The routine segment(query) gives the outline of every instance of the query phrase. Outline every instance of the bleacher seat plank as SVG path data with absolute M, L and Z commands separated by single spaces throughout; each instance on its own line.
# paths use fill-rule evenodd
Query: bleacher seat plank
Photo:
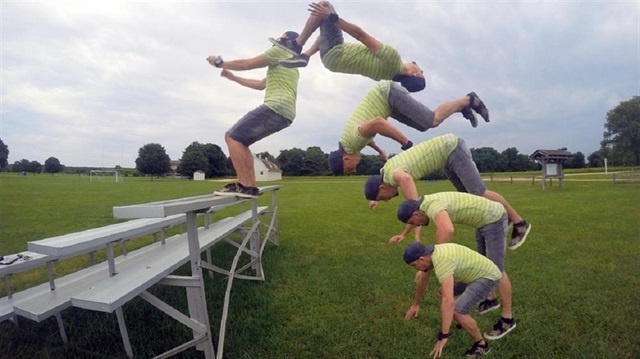
M 92 310 L 107 312 L 112 312 L 173 272 L 182 265 L 189 261 L 189 251 L 185 235 L 174 236 L 167 240 L 165 246 L 155 247 L 133 260 L 126 259 L 117 265 L 119 274 L 102 280 L 89 286 L 71 296 L 71 304 L 76 307 Z M 252 218 L 251 210 L 241 214 L 213 224 L 207 229 L 199 228 L 198 233 L 201 251 L 211 246 L 231 234 L 244 223 Z M 258 214 L 264 212 L 267 207 L 258 207 Z
M 123 239 L 128 239 L 135 238 L 158 231 L 163 228 L 186 222 L 186 217 L 183 213 L 163 218 L 148 218 L 138 219 L 74 233 L 58 236 L 36 241 L 28 242 L 28 248 L 30 251 L 47 254 L 56 258 L 62 259 L 99 249 L 104 248 L 107 243 Z

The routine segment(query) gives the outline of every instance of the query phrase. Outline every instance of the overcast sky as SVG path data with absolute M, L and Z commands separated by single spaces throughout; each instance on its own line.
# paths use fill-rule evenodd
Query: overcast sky
M 301 30 L 308 15 L 306 1 L 135 1 L 1 1 L 1 101 L 0 137 L 10 150 L 9 163 L 25 159 L 42 163 L 51 155 L 67 166 L 134 167 L 139 148 L 148 143 L 160 143 L 172 159 L 179 159 L 184 149 L 193 141 L 217 144 L 228 154 L 223 138 L 224 132 L 246 113 L 262 103 L 264 92 L 248 89 L 219 76 L 220 71 L 204 61 L 208 55 L 222 55 L 225 60 L 254 57 L 270 47 L 267 37 L 276 37 L 288 30 Z M 414 96 L 433 110 L 441 103 L 475 90 L 491 112 L 491 122 L 474 128 L 457 113 L 437 128 L 421 133 L 397 123 L 414 143 L 451 132 L 467 140 L 470 147 L 493 147 L 500 152 L 512 146 L 528 156 L 537 149 L 565 148 L 588 155 L 600 148 L 607 111 L 640 93 L 640 3 L 636 1 L 395 1 L 333 1 L 340 16 L 358 25 L 384 43 L 392 44 L 407 62 L 415 60 L 424 70 L 428 88 Z M 296 118 L 292 126 L 252 146 L 253 153 L 268 151 L 276 157 L 284 149 L 320 146 L 326 153 L 334 149 L 347 118 L 375 82 L 359 75 L 330 73 L 315 56 L 307 68 L 301 69 Z M 265 68 L 237 74 L 259 80 L 267 74 Z M 388 153 L 400 152 L 397 143 L 378 141 Z

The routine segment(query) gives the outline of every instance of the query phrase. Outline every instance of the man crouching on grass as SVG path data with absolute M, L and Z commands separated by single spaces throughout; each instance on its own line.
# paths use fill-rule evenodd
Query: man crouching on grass
M 430 354 L 435 358 L 440 357 L 448 338 L 451 324 L 454 319 L 474 339 L 474 345 L 466 352 L 466 356 L 473 358 L 487 354 L 490 350 L 489 345 L 484 340 L 475 320 L 468 314 L 472 308 L 485 299 L 498 285 L 501 277 L 501 273 L 497 266 L 484 256 L 464 246 L 452 243 L 448 243 L 426 246 L 420 242 L 414 242 L 406 248 L 403 259 L 408 264 L 418 270 L 424 272 L 416 276 L 416 291 L 414 299 L 414 307 L 418 302 L 418 307 L 414 315 L 418 314 L 420 301 L 428 286 L 428 282 L 432 269 L 440 283 L 441 311 L 441 329 L 437 337 L 437 342 Z M 459 295 L 454 301 L 454 284 L 457 290 L 460 284 L 467 285 Z

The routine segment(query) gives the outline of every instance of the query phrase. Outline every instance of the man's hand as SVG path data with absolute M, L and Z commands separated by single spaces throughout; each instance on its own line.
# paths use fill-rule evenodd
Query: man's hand
M 220 56 L 212 55 L 208 57 L 207 58 L 206 60 L 211 64 L 209 65 L 215 66 L 215 64 L 214 64 L 217 59 L 221 57 Z
M 411 305 L 411 306 L 407 311 L 405 315 L 405 320 L 409 320 L 412 318 L 417 318 L 420 310 L 420 306 L 418 305 Z
M 447 342 L 448 339 L 445 338 L 445 339 L 438 340 L 436 344 L 430 354 L 431 355 L 435 358 L 441 357 L 442 355 L 443 348 Z
M 394 245 L 404 240 L 405 236 L 401 234 L 397 235 L 395 235 L 390 238 L 389 243 L 390 244 Z
M 327 19 L 332 12 L 330 7 L 329 6 L 325 6 L 318 3 L 310 3 L 308 11 L 314 16 L 320 17 L 320 18 L 324 20 Z
M 368 207 L 369 205 L 370 210 L 374 210 L 377 206 L 379 202 L 380 201 L 370 201 Z
M 221 77 L 224 77 L 228 79 L 232 79 L 233 75 L 234 77 L 233 73 L 225 69 L 223 69 L 220 74 Z

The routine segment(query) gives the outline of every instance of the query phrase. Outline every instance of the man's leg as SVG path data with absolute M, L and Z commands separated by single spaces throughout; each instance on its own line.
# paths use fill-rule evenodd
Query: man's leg
M 453 114 L 469 108 L 470 100 L 469 95 L 455 100 L 448 101 L 438 106 L 435 111 L 432 111 L 426 106 L 412 97 L 410 93 L 405 88 L 393 82 L 388 98 L 392 111 L 391 117 L 408 126 L 416 129 L 422 132 L 426 131 L 430 128 L 438 127 L 442 122 Z
M 515 225 L 511 236 L 510 249 L 515 249 L 523 243 L 532 226 L 522 218 L 503 196 L 496 192 L 487 189 L 473 160 L 471 154 L 465 141 L 460 138 L 458 147 L 450 156 L 445 167 L 445 171 L 448 177 L 457 190 L 461 192 L 465 192 L 481 196 L 491 200 L 496 201 L 502 204 L 506 210 L 510 221 Z
M 257 193 L 255 175 L 253 164 L 253 156 L 249 148 L 250 145 L 264 138 L 289 126 L 292 123 L 287 119 L 276 113 L 265 105 L 261 105 L 248 113 L 235 124 L 225 135 L 225 140 L 227 144 L 232 162 L 241 188 L 230 188 L 220 191 L 213 192 L 224 195 L 226 191 L 231 195 L 238 192 L 237 190 L 249 189 L 243 192 Z
M 324 20 L 318 16 L 310 15 L 308 18 L 302 31 L 296 40 L 299 45 L 304 46 L 310 37 L 322 24 Z M 330 4 L 326 1 L 321 1 L 318 3 L 322 6 L 329 7 L 335 12 Z
M 384 118 L 378 116 L 365 122 L 358 127 L 358 131 L 361 136 L 366 137 L 372 138 L 378 134 L 385 137 L 392 139 L 399 143 L 402 147 L 407 146 L 409 141 L 406 135 L 396 127 Z
M 311 14 L 307 19 L 302 31 L 292 43 L 284 42 L 278 39 L 268 38 L 275 45 L 291 53 L 293 56 L 290 60 L 298 58 L 302 55 L 306 56 L 308 61 L 308 54 L 301 54 L 301 50 L 304 46 L 312 34 L 325 22 L 325 18 Z M 335 12 L 332 5 L 325 1 L 321 1 L 317 3 L 321 7 L 329 8 L 331 12 Z M 286 67 L 292 67 L 291 65 Z M 315 6 L 316 4 L 311 4 Z
M 488 345 L 484 340 L 475 320 L 468 314 L 472 307 L 476 305 L 490 294 L 495 288 L 499 281 L 493 281 L 482 278 L 468 284 L 464 292 L 456 299 L 454 309 L 454 320 L 463 327 L 464 330 L 472 337 L 474 344 L 472 348 L 466 354 L 477 356 L 487 354 L 490 350 Z
M 483 338 L 476 321 L 468 314 L 462 314 L 454 311 L 454 319 L 457 323 L 461 325 L 464 330 L 471 336 L 474 342 L 483 341 L 485 340 Z
M 516 327 L 516 321 L 513 317 L 511 309 L 512 308 L 511 283 L 507 274 L 504 270 L 502 273 L 502 277 L 499 284 L 498 290 L 500 294 L 502 302 L 502 315 L 492 329 L 484 334 L 485 339 L 496 340 L 501 338 Z
M 486 198 L 500 203 L 504 206 L 505 210 L 506 209 L 509 220 L 513 223 L 518 223 L 522 222 L 522 218 L 517 212 L 502 195 L 496 192 L 486 189 L 481 195 Z
M 505 258 L 507 229 L 507 218 L 504 214 L 501 220 L 478 229 L 476 233 L 476 239 L 478 246 L 478 251 L 489 259 L 498 267 L 502 274 L 498 288 L 502 304 L 502 317 L 509 320 L 513 319 L 512 310 L 512 288 L 510 280 L 505 270 Z M 486 313 L 491 308 L 490 302 L 497 301 L 494 290 L 481 305 L 479 307 L 480 314 Z M 488 310 L 482 311 L 483 303 L 485 303 Z
M 230 137 L 228 134 L 225 134 L 225 140 L 227 144 L 231 160 L 236 173 L 238 182 L 243 186 L 248 187 L 256 187 L 255 175 L 253 165 L 253 157 L 248 147 Z

